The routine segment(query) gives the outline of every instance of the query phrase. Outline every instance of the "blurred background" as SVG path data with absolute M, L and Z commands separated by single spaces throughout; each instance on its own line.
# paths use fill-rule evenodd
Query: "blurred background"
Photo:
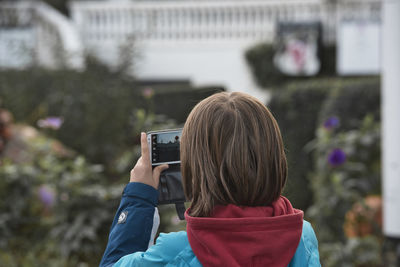
M 0 266 L 97 266 L 105 249 L 109 231 L 123 188 L 129 180 L 129 172 L 140 155 L 139 132 L 144 131 L 181 127 L 192 107 L 207 96 L 220 91 L 242 91 L 255 96 L 268 106 L 278 121 L 284 138 L 289 165 L 289 179 L 284 193 L 295 207 L 305 211 L 305 219 L 311 222 L 317 234 L 322 266 L 399 266 L 400 210 L 400 157 L 398 153 L 400 129 L 400 91 L 400 0 L 390 0 L 134 0 L 92 1 L 39 0 L 35 1 L 0 1 Z M 160 231 L 167 232 L 185 229 L 185 223 L 178 219 L 174 206 L 159 206 L 161 217 Z

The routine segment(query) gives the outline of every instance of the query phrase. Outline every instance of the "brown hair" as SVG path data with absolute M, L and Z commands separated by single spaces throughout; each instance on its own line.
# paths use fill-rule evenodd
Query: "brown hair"
M 278 198 L 286 182 L 287 174 L 287 164 L 281 134 L 276 121 L 268 109 L 255 98 L 243 93 L 217 93 L 205 99 L 196 105 L 188 117 L 183 129 L 181 141 L 181 166 L 184 190 L 187 198 L 192 201 L 190 211 L 190 216 L 201 217 L 210 216 L 215 205 L 223 205 L 234 204 L 240 206 L 267 206 Z

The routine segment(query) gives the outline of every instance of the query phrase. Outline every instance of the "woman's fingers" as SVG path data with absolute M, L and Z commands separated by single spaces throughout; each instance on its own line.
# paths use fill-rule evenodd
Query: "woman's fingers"
M 158 188 L 158 186 L 159 180 L 161 172 L 169 168 L 169 165 L 165 164 L 161 165 L 160 165 L 153 169 L 153 178 Z
M 153 171 L 153 175 L 155 175 L 160 176 L 161 172 L 169 168 L 169 165 L 167 164 L 162 164 L 164 165 L 160 165 L 154 168 Z
M 156 189 L 158 188 L 159 180 L 160 175 L 162 171 L 167 170 L 169 166 L 166 164 L 161 165 L 156 167 L 152 170 L 150 159 L 150 155 L 149 146 L 148 146 L 146 133 L 141 132 L 141 156 L 138 160 L 135 166 L 131 172 L 130 182 L 140 182 L 152 186 Z
M 149 165 L 150 163 L 150 154 L 147 140 L 147 136 L 146 133 L 142 132 L 141 135 L 141 155 L 144 164 Z

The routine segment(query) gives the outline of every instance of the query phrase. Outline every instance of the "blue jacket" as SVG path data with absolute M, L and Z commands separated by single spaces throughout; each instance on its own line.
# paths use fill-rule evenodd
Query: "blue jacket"
M 106 266 L 120 267 L 125 266 L 202 266 L 193 251 L 189 243 L 187 235 L 185 231 L 177 232 L 166 234 L 161 233 L 157 240 L 155 245 L 153 245 L 159 222 L 157 206 L 158 192 L 153 187 L 140 183 L 129 183 L 124 190 L 121 202 L 112 224 L 107 246 L 100 264 L 101 267 Z M 318 244 L 315 234 L 309 222 L 304 221 L 302 233 L 298 247 L 289 265 L 290 267 L 303 266 L 321 266 L 319 261 Z

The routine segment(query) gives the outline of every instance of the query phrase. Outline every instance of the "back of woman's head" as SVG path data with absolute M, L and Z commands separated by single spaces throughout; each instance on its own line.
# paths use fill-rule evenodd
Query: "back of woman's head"
M 186 195 L 191 202 L 190 216 L 202 217 L 210 215 L 215 205 L 225 205 L 232 204 L 240 206 L 267 206 L 279 197 L 286 181 L 287 173 L 287 166 L 282 139 L 278 126 L 274 118 L 267 108 L 255 98 L 243 93 L 218 93 L 207 98 L 197 104 L 188 117 L 183 130 L 181 142 L 181 164 L 184 190 Z

